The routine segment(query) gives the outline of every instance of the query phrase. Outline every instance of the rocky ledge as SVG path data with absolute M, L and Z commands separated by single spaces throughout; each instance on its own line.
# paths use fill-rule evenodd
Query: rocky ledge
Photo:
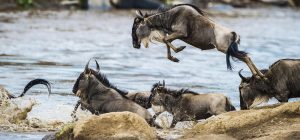
M 128 112 L 115 112 L 113 113 L 108 113 L 98 116 L 94 115 L 84 119 L 82 119 L 75 123 L 66 125 L 61 131 L 55 134 L 51 135 L 47 135 L 44 139 L 66 139 L 85 140 L 83 139 L 90 140 L 96 140 L 100 139 L 111 140 L 131 139 L 136 140 L 138 139 L 143 140 L 148 140 L 157 139 L 155 129 L 150 127 L 144 119 L 134 113 Z
M 225 113 L 211 118 L 206 121 L 199 123 L 186 133 L 182 139 L 199 138 L 207 138 L 232 139 L 253 139 L 266 140 L 273 139 L 271 140 L 280 139 L 300 139 L 300 101 L 296 102 L 293 102 L 268 106 L 263 107 L 250 110 L 244 110 Z
M 183 135 L 180 139 L 184 140 L 197 139 L 234 139 L 257 139 L 261 140 L 268 139 L 300 139 L 300 101 L 296 102 L 293 102 L 262 107 L 250 110 L 243 110 L 230 112 L 215 116 L 198 123 L 190 129 L 185 129 Z M 155 131 L 155 128 L 151 128 L 143 119 L 134 113 L 126 112 L 117 112 L 113 113 L 109 113 L 98 116 L 93 116 L 80 120 L 73 124 L 66 125 L 65 128 L 55 134 L 46 136 L 45 139 L 120 139 L 138 139 L 142 140 L 147 139 L 159 139 Z

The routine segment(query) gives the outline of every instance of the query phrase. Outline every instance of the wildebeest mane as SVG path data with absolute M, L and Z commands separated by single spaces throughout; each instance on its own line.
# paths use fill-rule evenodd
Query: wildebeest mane
M 103 74 L 92 69 L 90 69 L 91 73 L 105 86 L 109 88 L 111 88 L 115 90 L 121 95 L 126 98 L 128 97 L 125 96 L 128 92 L 118 89 L 117 87 L 110 83 L 106 76 Z M 74 94 L 77 92 L 80 79 L 82 79 L 84 75 L 83 71 L 77 79 L 73 87 L 73 90 L 72 90 Z
M 175 90 L 167 88 L 163 88 L 166 90 L 166 93 L 175 97 L 178 97 L 184 94 L 190 94 L 197 95 L 199 94 L 195 92 L 188 89 L 183 88 L 179 90 Z M 154 94 L 154 89 L 158 87 L 158 86 L 162 86 L 162 84 L 157 83 L 155 84 L 154 84 L 151 90 L 151 95 Z
M 151 16 L 153 15 L 162 13 L 167 12 L 167 11 L 179 6 L 189 6 L 196 10 L 197 12 L 203 16 L 205 16 L 205 12 L 196 6 L 191 4 L 179 4 L 169 7 L 165 7 L 159 8 L 155 11 L 151 11 L 150 13 L 146 13 L 145 17 L 146 15 L 146 17 Z

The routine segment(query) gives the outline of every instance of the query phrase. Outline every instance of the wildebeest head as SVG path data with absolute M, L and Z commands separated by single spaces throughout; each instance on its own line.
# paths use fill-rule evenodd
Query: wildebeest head
M 242 76 L 241 71 L 243 70 L 240 70 L 239 73 L 240 79 L 241 77 L 241 82 L 239 86 L 240 98 L 240 105 L 241 109 L 248 109 L 256 106 L 260 104 L 269 100 L 270 96 L 270 91 L 271 91 L 268 80 L 267 80 L 260 78 L 258 79 L 253 76 L 251 77 L 246 77 Z M 268 70 L 261 70 L 261 71 L 264 75 Z
M 165 81 L 163 81 L 163 84 L 159 84 L 161 83 L 159 82 L 153 85 L 153 88 L 151 90 L 151 94 L 149 98 L 149 102 L 154 105 L 157 106 L 162 106 L 164 103 L 165 98 L 167 91 L 167 89 L 165 87 Z
M 100 67 L 97 61 L 98 60 L 95 60 L 96 64 L 96 70 L 95 70 L 88 68 L 88 67 L 90 60 L 89 60 L 86 66 L 85 71 L 80 74 L 75 83 L 73 87 L 73 90 L 72 90 L 74 94 L 76 94 L 79 88 L 78 85 L 79 85 L 79 81 L 83 78 L 84 78 L 85 72 L 87 68 L 89 72 L 93 75 L 105 86 L 111 88 L 115 90 L 124 96 L 129 92 L 120 89 L 115 86 L 109 82 L 109 81 L 106 77 L 105 75 L 100 72 Z
M 147 24 L 145 18 L 147 18 L 147 14 L 145 15 L 144 16 L 140 10 L 139 9 L 136 13 L 136 18 L 135 16 L 134 22 L 132 28 L 132 39 L 133 47 L 139 49 L 141 45 L 141 41 L 145 47 L 148 47 L 148 43 L 149 41 L 148 37 L 149 37 L 151 33 L 151 29 Z
M 74 88 L 76 84 L 76 89 L 76 91 L 73 87 L 73 93 L 74 91 L 75 95 L 83 99 L 87 99 L 88 97 L 88 93 L 84 92 L 86 91 L 90 88 L 91 84 L 94 81 L 92 80 L 96 80 L 98 81 L 92 73 L 92 69 L 90 69 L 88 68 L 89 62 L 91 60 L 89 60 L 85 67 L 83 74 L 82 72 L 81 74 L 78 78 L 76 83 L 74 86 Z

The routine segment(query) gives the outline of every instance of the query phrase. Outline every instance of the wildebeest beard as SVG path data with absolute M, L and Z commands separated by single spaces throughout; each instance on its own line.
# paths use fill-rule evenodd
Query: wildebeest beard
M 117 87 L 110 83 L 109 81 L 104 74 L 100 74 L 102 73 L 96 71 L 92 69 L 89 69 L 92 75 L 93 75 L 105 86 L 109 88 L 111 88 L 115 90 L 119 93 L 124 97 L 127 98 L 125 95 L 129 93 L 128 92 L 117 88 Z M 75 95 L 78 90 L 79 82 L 83 77 L 84 75 L 84 72 L 82 72 L 77 79 L 73 87 L 72 93 L 73 92 Z

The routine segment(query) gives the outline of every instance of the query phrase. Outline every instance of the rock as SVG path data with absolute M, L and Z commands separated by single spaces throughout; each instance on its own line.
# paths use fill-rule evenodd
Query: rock
M 16 124 L 17 124 L 25 120 L 27 117 L 28 112 L 30 112 L 35 103 L 31 101 L 25 102 L 27 101 L 22 102 L 19 100 L 14 101 L 10 100 L 10 96 L 11 98 L 12 96 L 7 90 L 0 86 L 0 125 L 9 124 L 9 123 Z
M 170 127 L 172 123 L 173 117 L 174 116 L 166 111 L 160 114 L 156 117 L 155 122 L 159 127 L 166 129 L 166 128 L 170 128 Z
M 245 110 L 229 112 L 207 119 L 207 121 L 199 123 L 191 130 L 188 131 L 183 138 L 184 139 L 192 138 L 212 134 L 216 135 L 223 134 L 238 139 L 248 139 L 252 138 L 261 139 L 300 139 L 300 101 L 296 102 L 292 102 L 286 103 L 279 105 L 274 105 L 270 107 L 267 107 L 250 110 Z
M 236 140 L 236 139 L 230 136 L 222 134 L 209 134 L 207 135 L 202 135 L 196 136 L 192 138 L 181 139 L 184 140 Z
M 138 115 L 134 113 L 128 112 L 112 112 L 114 113 L 109 113 L 103 114 L 99 116 L 92 116 L 86 119 L 80 120 L 76 123 L 73 131 L 74 137 L 74 139 L 80 140 L 83 139 L 93 140 L 98 139 L 104 139 L 108 140 L 112 139 L 116 140 L 117 139 L 141 139 L 145 140 L 150 139 L 156 139 L 156 134 L 153 128 L 150 127 L 145 120 Z

